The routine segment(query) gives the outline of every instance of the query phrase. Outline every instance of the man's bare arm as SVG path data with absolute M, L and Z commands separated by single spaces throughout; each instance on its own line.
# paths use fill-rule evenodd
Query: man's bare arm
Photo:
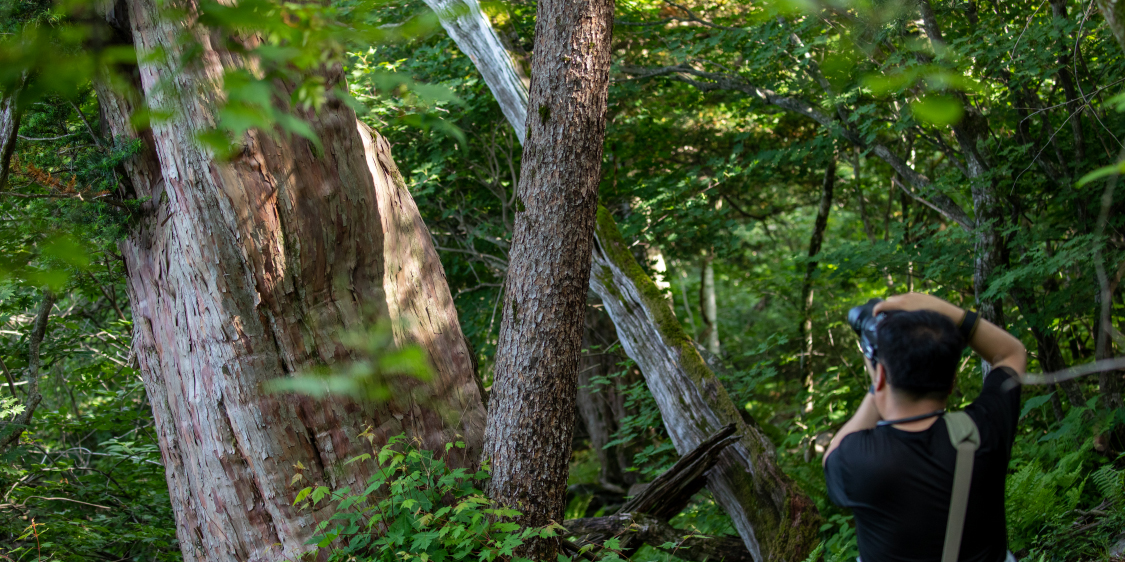
M 1026 350 L 1019 340 L 1001 328 L 986 320 L 980 319 L 979 324 L 969 343 L 970 347 L 983 359 L 991 364 L 994 368 L 1009 367 L 1020 377 L 1026 372 Z M 875 314 L 892 310 L 931 310 L 947 316 L 956 324 L 964 318 L 965 311 L 940 298 L 920 293 L 909 293 L 891 297 L 875 306 Z

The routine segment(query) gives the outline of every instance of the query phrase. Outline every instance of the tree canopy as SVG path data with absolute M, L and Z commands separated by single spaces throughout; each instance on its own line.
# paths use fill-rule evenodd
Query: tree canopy
M 1025 343 L 1032 372 L 1051 372 L 1122 355 L 1125 345 L 1125 205 L 1117 182 L 1125 147 L 1125 52 L 1099 2 L 942 0 L 788 2 L 632 0 L 616 3 L 597 202 L 683 332 L 747 422 L 760 430 L 785 477 L 808 496 L 823 519 L 809 559 L 846 560 L 858 556 L 852 515 L 828 502 L 819 456 L 865 395 L 869 383 L 846 312 L 871 298 L 920 290 L 979 311 Z M 167 173 L 140 187 L 147 170 L 171 167 L 173 146 L 206 156 L 182 171 L 221 183 L 229 169 L 248 177 L 282 169 L 283 152 L 310 189 L 292 200 L 294 207 L 322 200 L 309 166 L 346 158 L 355 118 L 374 131 L 369 162 L 416 204 L 421 223 L 399 233 L 431 241 L 440 263 L 418 268 L 435 303 L 447 289 L 459 329 L 450 353 L 471 355 L 447 370 L 413 328 L 384 323 L 396 304 L 372 303 L 371 319 L 324 305 L 261 319 L 306 351 L 278 373 L 310 376 L 273 401 L 310 415 L 326 402 L 349 414 L 372 411 L 369 376 L 410 379 L 378 387 L 380 401 L 408 395 L 427 408 L 443 396 L 426 378 L 431 368 L 476 376 L 461 403 L 490 408 L 517 216 L 528 211 L 519 193 L 524 147 L 479 71 L 423 2 L 169 2 L 155 10 L 153 43 L 134 42 L 139 0 L 106 3 L 0 0 L 0 419 L 0 556 L 15 560 L 178 560 L 191 555 L 176 529 L 182 512 L 170 490 L 168 435 L 191 436 L 188 427 L 164 427 L 155 380 L 137 357 L 150 322 L 129 253 L 141 231 L 164 229 Z M 384 474 L 376 489 L 308 461 L 277 467 L 285 504 L 309 522 L 326 557 L 390 560 L 390 555 L 490 559 L 511 556 L 521 541 L 567 534 L 565 520 L 528 530 L 511 521 L 521 506 L 488 504 L 488 462 L 476 467 L 480 444 L 464 429 L 441 429 L 445 445 L 393 438 L 422 410 L 403 407 L 353 431 L 313 430 L 292 440 L 366 450 L 353 474 Z M 1060 560 L 1125 559 L 1125 410 L 1120 369 L 1044 386 L 1026 386 L 1007 487 L 1008 546 L 1022 559 Z M 605 304 L 591 290 L 586 304 L 564 519 L 612 516 L 682 458 L 643 371 L 626 353 Z M 695 535 L 738 537 L 738 528 L 711 492 L 700 485 L 681 509 L 661 519 L 672 539 L 629 542 L 621 532 L 564 556 L 651 560 L 694 559 L 676 548 Z M 536 1 L 481 4 L 520 79 L 534 83 Z M 320 239 L 295 237 L 283 211 L 276 231 L 246 229 L 235 211 L 222 207 L 232 239 L 248 245 L 275 235 L 281 263 L 293 263 Z M 974 400 L 986 367 L 966 353 L 951 402 L 956 409 Z M 329 271 L 340 257 L 327 251 L 302 272 Z M 311 318 L 348 317 L 329 337 Z M 387 225 L 339 223 L 334 236 L 349 228 L 383 234 Z M 217 509 L 249 511 L 262 502 L 250 497 Z M 276 293 L 319 303 L 299 285 Z M 527 119 L 544 125 L 550 117 L 531 106 Z M 406 311 L 415 293 L 405 289 L 395 297 Z M 375 522 L 366 506 L 382 506 L 386 518 Z M 171 355 L 187 363 L 194 348 Z M 722 347 L 701 348 L 713 334 Z

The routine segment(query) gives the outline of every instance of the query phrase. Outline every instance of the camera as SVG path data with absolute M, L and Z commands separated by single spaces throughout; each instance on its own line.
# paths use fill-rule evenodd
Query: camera
M 883 300 L 875 297 L 864 304 L 851 309 L 848 314 L 848 323 L 859 337 L 861 350 L 865 357 L 874 363 L 876 359 L 877 347 L 877 326 L 885 316 L 885 313 L 875 314 L 874 307 Z

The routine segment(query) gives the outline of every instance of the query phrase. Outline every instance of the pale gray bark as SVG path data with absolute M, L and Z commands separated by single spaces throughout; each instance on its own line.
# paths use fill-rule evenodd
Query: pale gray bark
M 19 109 L 19 98 L 22 91 L 22 85 L 9 91 L 0 91 L 0 191 L 4 191 L 7 186 L 10 168 L 10 163 L 18 137 L 21 113 Z
M 471 59 L 489 87 L 507 120 L 512 125 L 521 144 L 526 142 L 527 124 L 528 90 L 519 76 L 509 54 L 500 41 L 486 16 L 482 12 L 477 0 L 425 0 L 426 4 L 438 15 L 441 24 L 463 53 Z
M 717 304 L 715 290 L 713 255 L 709 252 L 704 256 L 701 271 L 701 282 L 700 297 L 701 317 L 704 327 L 704 338 L 707 350 L 717 356 L 721 355 L 717 315 Z
M 463 435 L 471 452 L 453 462 L 474 465 L 482 437 L 483 410 L 471 363 L 441 269 L 427 240 L 403 241 L 426 232 L 392 162 L 386 142 L 357 125 L 355 113 L 337 100 L 304 115 L 326 149 L 320 155 L 303 139 L 250 132 L 240 139 L 241 153 L 224 162 L 196 143 L 193 135 L 214 126 L 223 72 L 246 64 L 238 54 L 219 50 L 218 43 L 205 40 L 196 64 L 184 69 L 173 65 L 187 47 L 176 39 L 185 31 L 201 38 L 208 32 L 164 17 L 155 0 L 123 0 L 108 8 L 107 19 L 132 41 L 141 58 L 137 100 L 99 83 L 102 120 L 112 135 L 144 139 L 147 148 L 123 164 L 132 196 L 145 201 L 120 248 L 128 271 L 127 287 L 134 319 L 134 344 L 155 420 L 184 560 L 270 561 L 301 558 L 317 523 L 331 517 L 331 509 L 297 511 L 291 504 L 303 485 L 362 486 L 371 468 L 345 460 L 372 449 L 359 433 L 371 427 L 377 446 L 403 431 L 436 451 Z M 340 397 L 323 400 L 266 393 L 263 384 L 315 366 L 339 364 L 355 357 L 337 341 L 342 330 L 359 329 L 391 313 L 398 341 L 418 341 L 429 353 L 436 375 L 427 385 L 408 379 L 392 401 L 378 405 L 356 403 Z M 175 110 L 172 119 L 152 122 L 152 130 L 133 131 L 129 117 L 142 106 Z M 306 467 L 303 483 L 290 485 L 297 463 Z M 324 72 L 329 87 L 343 76 Z M 160 49 L 169 57 L 143 57 Z
M 693 450 L 711 434 L 730 423 L 738 428 L 739 441 L 724 451 L 718 465 L 708 475 L 708 487 L 717 501 L 728 514 L 754 560 L 803 560 L 816 543 L 820 517 L 811 501 L 779 468 L 773 446 L 757 427 L 745 422 L 715 374 L 707 366 L 673 314 L 669 303 L 639 266 L 622 239 L 609 212 L 603 208 L 599 210 L 597 238 L 593 259 L 591 287 L 602 299 L 614 323 L 625 352 L 637 362 L 658 405 L 668 433 L 680 455 Z
M 502 322 L 498 341 L 485 442 L 485 458 L 490 460 L 493 472 L 488 488 L 491 499 L 522 511 L 521 523 L 534 526 L 562 520 L 572 437 L 579 358 L 596 217 L 609 78 L 613 0 L 539 0 L 537 14 L 529 114 L 517 196 L 521 204 L 516 217 L 506 280 Z M 555 560 L 557 541 L 535 540 L 521 547 L 522 555 L 535 560 Z

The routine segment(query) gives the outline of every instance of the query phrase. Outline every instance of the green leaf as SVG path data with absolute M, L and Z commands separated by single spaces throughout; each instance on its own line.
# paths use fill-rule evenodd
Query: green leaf
M 960 121 L 965 113 L 960 101 L 950 95 L 928 94 L 910 103 L 912 113 L 918 120 L 938 126 L 950 126 Z
M 1025 417 L 1029 412 L 1047 403 L 1054 396 L 1055 392 L 1052 392 L 1045 395 L 1032 397 L 1027 400 L 1026 401 L 1019 417 L 1021 419 Z
M 1125 161 L 1099 168 L 1085 175 L 1077 181 L 1077 187 L 1082 187 L 1095 180 L 1111 175 L 1125 173 Z
M 305 499 L 312 491 L 312 487 L 307 487 L 299 491 L 293 503 L 295 505 Z

